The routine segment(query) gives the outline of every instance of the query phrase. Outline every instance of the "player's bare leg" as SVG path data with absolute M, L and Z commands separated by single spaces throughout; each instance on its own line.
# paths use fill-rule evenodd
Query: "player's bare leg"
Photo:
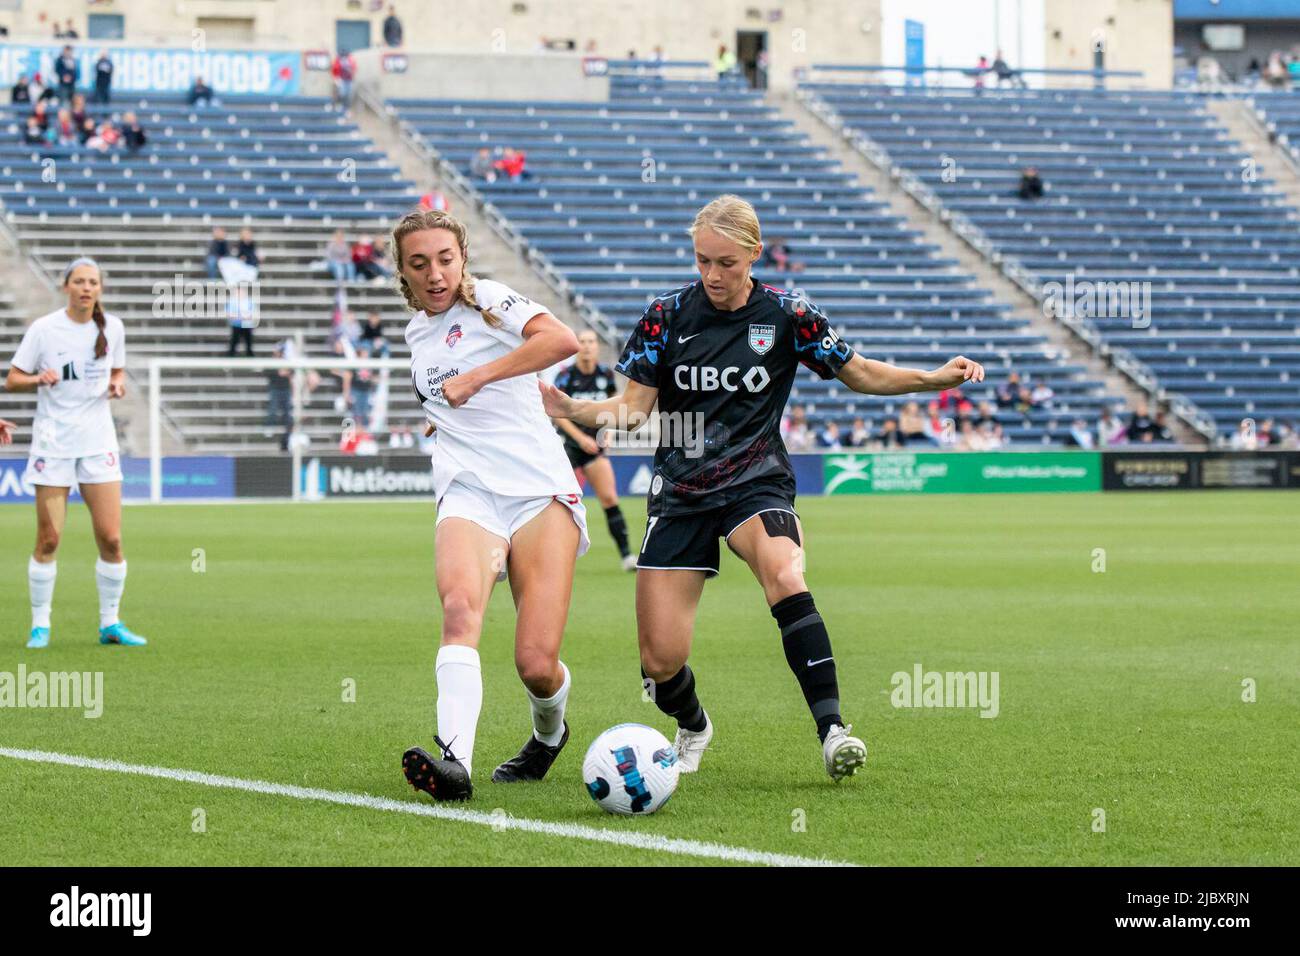
M 696 694 L 694 675 L 687 662 L 692 642 L 696 612 L 706 577 L 705 572 L 685 569 L 660 570 L 639 569 L 637 573 L 637 591 L 636 604 L 643 687 L 659 709 L 679 723 L 675 744 L 683 774 L 697 771 L 702 754 L 712 738 L 712 725 Z
M 32 625 L 27 646 L 31 649 L 39 649 L 49 646 L 50 636 L 52 598 L 57 574 L 56 556 L 66 519 L 69 488 L 36 485 L 35 489 L 37 526 L 35 545 L 29 563 L 29 590 L 32 613 Z
M 436 526 L 435 549 L 438 594 L 443 613 L 441 644 L 436 663 L 438 733 L 433 737 L 442 754 L 436 758 L 417 746 L 403 755 L 403 770 L 411 785 L 438 800 L 464 800 L 472 796 L 471 774 L 474 740 L 482 699 L 482 678 L 477 648 L 481 634 L 483 618 L 499 569 L 504 566 L 509 543 L 471 521 L 459 517 L 445 519 Z
M 122 526 L 121 482 L 111 482 L 82 484 L 80 489 L 91 516 L 93 531 L 99 555 L 96 565 L 96 579 L 100 602 L 100 623 L 99 636 L 101 643 L 128 646 L 139 646 L 147 643 L 146 639 L 132 632 L 120 621 L 119 610 L 126 583 L 127 566 L 122 550 Z
M 624 570 L 636 571 L 636 556 L 630 552 L 626 522 L 621 510 L 617 493 L 615 476 L 612 464 L 605 455 L 601 455 L 586 464 L 582 469 L 605 514 L 609 531 L 617 546 Z
M 772 613 L 780 629 L 787 662 L 799 682 L 823 745 L 823 756 L 828 774 L 836 781 L 853 774 L 866 760 L 866 747 L 860 739 L 851 736 L 840 713 L 838 681 L 829 636 L 804 579 L 804 539 L 798 519 L 790 512 L 766 511 L 749 518 L 728 536 L 728 545 L 746 562 L 763 588 Z
M 568 508 L 554 501 L 516 532 L 510 545 L 509 580 L 517 611 L 515 658 L 517 671 L 526 688 L 534 730 L 518 755 L 495 768 L 493 782 L 518 782 L 542 779 L 568 740 L 569 730 L 563 716 L 570 688 L 570 674 L 558 657 L 570 604 L 580 532 Z

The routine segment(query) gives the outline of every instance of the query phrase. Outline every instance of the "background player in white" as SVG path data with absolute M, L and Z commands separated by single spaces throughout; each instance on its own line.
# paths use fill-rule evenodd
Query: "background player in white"
M 497 767 L 492 778 L 497 783 L 542 779 L 569 737 L 564 715 L 571 675 L 558 657 L 572 590 L 575 561 L 588 547 L 584 508 L 576 479 L 541 403 L 536 372 L 573 355 L 578 346 L 573 332 L 541 306 L 495 281 L 475 280 L 468 270 L 468 242 L 464 225 L 444 211 L 408 213 L 393 231 L 391 244 L 401 292 L 414 315 L 405 332 L 412 356 L 412 384 L 437 439 L 431 462 L 438 505 L 435 542 L 437 588 L 443 611 L 441 646 L 436 661 L 438 759 L 416 746 L 402 756 L 408 782 L 440 801 L 470 798 L 473 749 L 483 693 L 478 647 L 485 611 L 495 582 L 508 576 L 517 614 L 514 659 L 531 707 L 533 732 L 518 755 Z
M 12 444 L 13 434 L 17 427 L 15 423 L 4 419 L 0 419 L 0 445 Z
M 121 473 L 117 435 L 107 401 L 125 396 L 125 332 L 120 318 L 102 311 L 102 274 L 94 260 L 82 257 L 72 261 L 64 271 L 62 285 L 67 297 L 66 306 L 31 323 L 13 357 L 5 385 L 9 392 L 36 392 L 38 397 L 30 455 L 23 480 L 35 486 L 37 525 L 36 545 L 28 566 L 33 625 L 27 647 L 45 648 L 50 640 L 51 605 L 57 571 L 56 555 L 65 521 L 70 488 L 77 484 L 90 512 L 98 553 L 96 576 L 100 600 L 100 643 L 143 646 L 145 639 L 131 632 L 118 618 L 127 572 L 121 537 Z
M 615 543 L 625 570 L 636 571 L 636 556 L 630 553 L 626 522 L 619 503 L 614 470 L 595 429 L 584 429 L 566 419 L 555 419 L 564 437 L 564 450 L 573 468 L 584 474 L 604 511 L 609 532 Z M 579 351 L 575 362 L 561 368 L 549 383 L 575 398 L 590 400 L 608 398 L 617 392 L 614 371 L 599 362 L 600 341 L 593 330 L 584 330 L 577 335 Z
M 676 744 L 683 772 L 695 771 L 714 730 L 697 697 L 694 674 L 688 665 L 697 608 L 706 578 L 719 572 L 719 537 L 748 565 L 761 586 L 780 634 L 787 662 L 798 681 L 817 728 L 827 772 L 835 781 L 852 774 L 866 761 L 866 747 L 841 717 L 838 680 L 828 632 L 803 576 L 804 538 L 794 507 L 794 475 L 778 426 L 800 362 L 823 378 L 837 378 L 856 393 L 888 395 L 949 388 L 984 379 L 981 365 L 959 356 L 933 372 L 902 368 L 860 356 L 834 332 L 825 316 L 808 300 L 756 282 L 750 271 L 763 251 L 759 223 L 752 206 L 737 196 L 721 196 L 700 210 L 691 229 L 700 281 L 656 298 L 632 333 L 617 369 L 630 378 L 623 394 L 603 401 L 577 401 L 551 386 L 542 387 L 548 413 L 588 426 L 623 420 L 633 411 L 649 416 L 657 401 L 661 415 L 679 415 L 704 422 L 704 454 L 692 457 L 670 444 L 672 429 L 662 429 L 648 504 L 649 520 L 638 563 L 636 608 L 643 680 L 658 708 L 678 721 Z

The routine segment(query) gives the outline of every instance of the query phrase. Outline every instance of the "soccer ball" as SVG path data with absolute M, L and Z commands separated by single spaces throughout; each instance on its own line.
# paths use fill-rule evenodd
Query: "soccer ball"
M 624 723 L 608 729 L 593 741 L 584 758 L 583 779 L 592 798 L 607 812 L 623 815 L 645 815 L 655 812 L 665 804 L 676 789 L 679 773 L 678 757 L 674 748 L 660 732 L 644 724 Z

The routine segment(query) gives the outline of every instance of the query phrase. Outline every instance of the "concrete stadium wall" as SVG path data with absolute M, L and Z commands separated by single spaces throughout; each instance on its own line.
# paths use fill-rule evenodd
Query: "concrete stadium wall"
M 583 75 L 583 56 L 574 54 L 521 54 L 437 53 L 407 54 L 408 67 L 404 73 L 384 73 L 380 63 L 385 51 L 372 48 L 355 53 L 359 87 L 386 97 L 481 100 L 494 99 L 510 100 L 524 97 L 537 101 L 608 101 L 609 78 Z
M 1114 83 L 1116 87 L 1142 86 L 1153 89 L 1169 89 L 1173 84 L 1173 0 L 1089 0 L 1085 4 L 1074 0 L 1045 0 L 1045 67 L 1051 69 L 1093 69 L 1093 37 L 1101 38 L 1105 45 L 1105 67 L 1112 70 L 1142 70 L 1145 75 L 1142 81 Z

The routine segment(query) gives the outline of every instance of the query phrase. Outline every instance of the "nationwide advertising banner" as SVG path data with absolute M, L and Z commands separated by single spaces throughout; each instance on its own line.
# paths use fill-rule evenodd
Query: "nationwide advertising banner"
M 195 51 L 191 49 L 108 47 L 107 52 L 113 64 L 112 91 L 137 93 L 186 92 L 200 75 L 218 96 L 236 94 L 281 95 L 297 94 L 300 89 L 302 56 L 298 51 L 217 50 Z M 11 88 L 23 73 L 30 79 L 37 72 L 48 86 L 53 83 L 55 59 L 62 54 L 62 44 L 22 44 L 0 43 L 0 87 Z M 78 88 L 84 91 L 93 88 L 99 49 L 92 43 L 74 43 L 74 54 L 79 66 Z
M 850 454 L 826 455 L 823 460 L 825 494 L 882 494 L 1097 491 L 1101 489 L 1101 462 L 1098 452 L 1069 452 L 983 453 L 942 453 L 938 452 Z

